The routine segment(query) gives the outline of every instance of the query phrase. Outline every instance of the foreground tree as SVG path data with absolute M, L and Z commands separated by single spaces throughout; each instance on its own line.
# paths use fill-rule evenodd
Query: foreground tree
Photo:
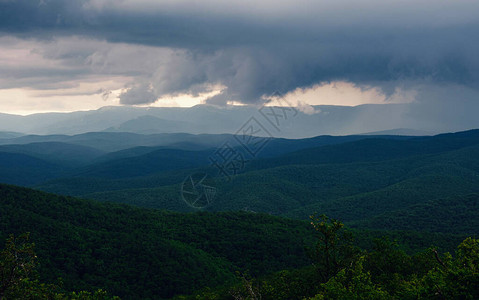
M 471 238 L 467 238 L 459 245 L 454 259 L 448 252 L 441 257 L 434 251 L 438 263 L 418 282 L 409 282 L 407 285 L 420 286 L 416 293 L 420 298 L 431 299 L 479 299 L 479 240 Z
M 34 251 L 34 244 L 28 242 L 29 238 L 29 234 L 24 234 L 16 238 L 12 235 L 7 239 L 5 247 L 0 254 L 0 299 L 8 298 L 8 299 L 21 296 L 19 293 L 27 286 L 31 286 L 29 277 L 34 272 L 36 264 L 36 257 Z
M 317 217 L 314 215 L 310 217 L 312 225 L 316 231 L 317 235 L 317 242 L 314 248 L 310 250 L 310 256 L 315 266 L 321 282 L 326 282 L 344 268 L 350 267 L 357 257 L 360 252 L 358 248 L 353 245 L 353 238 L 351 233 L 344 228 L 344 224 L 337 220 L 331 219 L 324 215 Z
M 232 289 L 220 290 L 208 290 L 201 294 L 181 297 L 178 299 L 203 299 L 220 300 L 224 299 L 273 300 L 283 299 L 294 300 L 308 299 L 312 300 L 333 299 L 435 299 L 479 299 L 479 240 L 467 238 L 458 246 L 454 257 L 448 253 L 441 255 L 433 248 L 428 249 L 411 256 L 401 249 L 397 243 L 386 238 L 377 239 L 370 251 L 360 250 L 352 244 L 352 237 L 341 222 L 323 216 L 317 217 L 312 216 L 311 223 L 317 233 L 317 242 L 310 252 L 314 265 L 292 270 L 280 271 L 261 279 L 257 279 L 241 276 L 239 282 Z
M 29 233 L 17 237 L 10 235 L 6 242 L 5 247 L 0 253 L 0 300 L 7 299 L 20 299 L 24 300 L 35 299 L 47 299 L 64 300 L 68 299 L 75 300 L 97 300 L 120 299 L 116 297 L 110 297 L 104 290 L 99 290 L 93 293 L 85 291 L 68 293 L 62 291 L 59 285 L 41 283 L 38 278 L 38 273 L 36 272 L 37 262 L 37 257 L 34 251 L 34 244 L 29 242 Z
M 363 256 L 353 263 L 351 268 L 341 270 L 326 283 L 321 284 L 322 292 L 311 299 L 312 300 L 335 299 L 342 299 L 346 300 L 353 299 L 365 299 L 378 300 L 391 298 L 391 296 L 379 286 L 374 284 L 371 279 L 371 275 L 369 272 L 365 271 L 363 265 L 365 258 Z

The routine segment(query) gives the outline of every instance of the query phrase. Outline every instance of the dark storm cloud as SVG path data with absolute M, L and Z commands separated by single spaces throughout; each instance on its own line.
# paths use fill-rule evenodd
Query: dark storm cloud
M 378 86 L 387 94 L 391 94 L 397 86 L 414 86 L 418 84 L 442 85 L 446 84 L 463 85 L 476 90 L 479 86 L 479 40 L 479 23 L 475 15 L 479 8 L 477 1 L 406 1 L 402 3 L 386 3 L 379 1 L 339 1 L 337 5 L 319 1 L 265 1 L 260 3 L 231 1 L 230 7 L 216 1 L 205 1 L 200 4 L 190 1 L 114 1 L 102 0 L 64 1 L 54 0 L 34 1 L 28 0 L 4 1 L 0 2 L 0 30 L 6 35 L 47 39 L 78 35 L 115 42 L 165 47 L 179 50 L 148 71 L 109 66 L 103 72 L 128 74 L 138 77 L 137 84 L 120 97 L 122 104 L 134 104 L 154 102 L 161 95 L 184 93 L 198 93 L 214 84 L 225 86 L 223 93 L 210 100 L 217 104 L 232 100 L 255 104 L 264 96 L 278 91 L 283 93 L 323 82 L 348 81 L 361 86 Z M 71 52 L 55 58 L 70 61 L 76 58 L 73 46 Z
M 4 0 L 0 2 L 0 27 L 3 32 L 20 33 L 32 34 L 31 31 L 45 30 L 50 29 L 57 29 L 62 30 L 68 28 L 73 28 L 82 23 L 80 14 L 83 1 L 41 0 L 43 1 L 27 0 Z
M 132 87 L 125 92 L 120 95 L 120 103 L 130 105 L 148 103 L 152 103 L 156 101 L 158 97 L 155 94 L 152 88 L 149 84 L 143 84 L 136 86 Z

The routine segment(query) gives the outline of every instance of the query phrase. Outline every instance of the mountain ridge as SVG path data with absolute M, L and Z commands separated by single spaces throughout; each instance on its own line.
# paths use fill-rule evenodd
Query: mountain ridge
M 218 134 L 226 133 L 235 134 L 252 117 L 266 127 L 271 134 L 276 137 L 295 138 L 304 138 L 326 134 L 341 135 L 348 135 L 389 130 L 393 128 L 408 128 L 412 130 L 438 133 L 436 132 L 456 131 L 479 127 L 479 122 L 469 111 L 463 112 L 472 116 L 453 115 L 446 118 L 439 112 L 430 111 L 427 115 L 420 118 L 414 113 L 419 104 L 415 103 L 406 104 L 366 104 L 355 106 L 341 106 L 323 105 L 313 106 L 315 113 L 311 114 L 297 110 L 295 114 L 282 120 L 280 128 L 273 128 L 265 118 L 267 111 L 260 112 L 258 107 L 242 106 L 219 107 L 207 105 L 198 105 L 190 108 L 132 107 L 121 106 L 115 107 L 107 107 L 89 111 L 80 111 L 69 113 L 41 113 L 24 116 L 5 114 L 0 115 L 0 131 L 15 131 L 27 134 L 75 134 L 98 131 L 118 127 L 125 123 L 145 116 L 168 120 L 170 129 L 162 131 L 154 121 L 150 126 L 142 127 L 140 131 L 161 132 L 181 131 L 175 125 L 183 127 L 185 132 L 199 134 L 203 133 Z

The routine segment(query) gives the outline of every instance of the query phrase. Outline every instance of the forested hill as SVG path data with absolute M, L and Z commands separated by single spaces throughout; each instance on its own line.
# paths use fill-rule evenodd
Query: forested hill
M 479 130 L 458 133 L 405 139 L 374 138 L 309 148 L 273 158 L 252 160 L 247 166 L 248 170 L 226 181 L 217 178 L 215 185 L 217 192 L 210 206 L 206 207 L 205 211 L 228 211 L 249 210 L 302 219 L 306 219 L 313 212 L 323 213 L 340 220 L 351 226 L 361 227 L 371 223 L 374 218 L 377 225 L 382 220 L 387 220 L 389 215 L 401 215 L 401 228 L 427 231 L 434 227 L 434 231 L 446 233 L 463 232 L 466 226 L 469 233 L 475 233 L 475 216 L 479 215 L 479 207 L 474 205 L 474 201 L 460 203 L 468 194 L 479 194 Z M 116 178 L 112 175 L 100 177 L 75 177 L 59 179 L 40 185 L 39 189 L 60 194 L 66 194 L 103 201 L 121 202 L 138 206 L 184 212 L 195 211 L 180 198 L 181 183 L 188 175 L 205 170 L 200 168 L 163 171 L 145 176 Z M 123 163 L 115 162 L 115 174 L 131 174 L 140 170 L 150 170 L 149 166 L 160 164 L 162 160 L 151 162 L 143 159 L 145 167 L 131 168 L 126 159 Z M 456 205 L 453 209 L 458 212 L 467 211 L 467 221 L 463 223 L 454 220 L 454 215 L 443 213 L 451 209 L 451 205 Z M 436 222 L 438 217 L 450 226 L 422 226 Z M 184 155 L 194 152 L 183 151 Z
M 392 138 L 387 136 L 374 136 L 356 141 L 352 141 L 331 145 L 326 145 L 319 147 L 312 147 L 285 154 L 276 158 L 265 159 L 261 160 L 255 160 L 250 164 L 249 168 L 254 169 L 275 167 L 283 165 L 302 164 L 321 164 L 342 163 L 365 162 L 382 161 L 424 155 L 438 154 L 474 146 L 479 144 L 479 130 L 470 130 L 468 131 L 436 135 L 437 136 L 411 137 L 407 139 Z
M 354 244 L 350 231 L 344 229 L 341 223 L 322 217 L 307 222 L 245 212 L 201 213 L 185 214 L 159 211 L 114 204 L 96 202 L 60 196 L 18 187 L 0 184 L 0 239 L 4 240 L 11 234 L 19 235 L 28 231 L 40 263 L 39 272 L 41 282 L 61 283 L 61 291 L 100 291 L 93 296 L 84 293 L 70 294 L 57 299 L 110 299 L 102 290 L 125 299 L 160 299 L 189 294 L 178 299 L 249 299 L 252 293 L 265 299 L 302 299 L 316 295 L 315 299 L 349 299 L 361 295 L 360 299 L 393 299 L 421 295 L 425 300 L 430 293 L 439 290 L 450 295 L 476 296 L 477 266 L 477 252 L 479 245 L 477 240 L 467 239 L 460 245 L 455 261 L 448 254 L 434 259 L 435 248 L 410 256 L 389 239 L 372 240 L 383 235 L 397 238 L 402 242 L 419 245 L 414 251 L 425 249 L 430 245 L 448 246 L 457 245 L 465 237 L 452 234 L 429 234 L 425 232 L 397 231 L 353 231 L 358 240 Z M 39 295 L 51 295 L 50 287 L 26 279 L 15 289 L 18 296 L 35 295 L 32 299 L 44 299 Z M 22 253 L 21 264 L 30 246 L 23 244 L 14 246 L 7 244 L 7 248 L 0 252 L 0 266 L 10 266 L 15 253 Z M 478 196 L 471 196 L 450 206 L 462 211 L 461 203 L 473 203 Z M 381 226 L 381 220 L 374 220 L 368 226 Z M 325 249 L 325 236 L 332 243 Z M 358 244 L 365 246 L 368 251 L 357 248 Z M 323 255 L 333 255 L 331 261 Z
M 357 236 L 355 244 L 367 249 L 375 248 L 372 239 L 385 235 L 398 240 L 401 248 L 411 254 L 434 245 L 438 251 L 452 251 L 463 239 L 479 234 L 479 130 L 465 132 L 428 137 L 325 137 L 308 140 L 272 140 L 269 145 L 284 145 L 283 150 L 267 149 L 229 181 L 223 178 L 210 176 L 216 193 L 210 205 L 196 210 L 180 197 L 181 185 L 188 175 L 209 171 L 210 144 L 186 149 L 138 146 L 119 152 L 92 149 L 86 146 L 47 142 L 36 144 L 3 146 L 0 152 L 0 177 L 27 185 L 34 185 L 44 191 L 96 200 L 83 200 L 4 184 L 0 184 L 0 239 L 4 240 L 11 234 L 31 233 L 31 241 L 35 242 L 40 264 L 39 271 L 42 282 L 55 282 L 61 276 L 66 290 L 96 290 L 100 288 L 126 299 L 168 298 L 180 294 L 193 294 L 206 287 L 214 288 L 235 285 L 236 271 L 258 278 L 293 269 L 300 273 L 312 262 L 306 250 L 318 238 L 307 219 L 316 212 L 342 221 Z M 77 155 L 68 160 L 68 151 Z
M 289 269 L 294 269 L 294 276 L 306 276 L 303 283 L 290 282 L 300 289 L 301 284 L 312 284 L 310 273 L 311 258 L 309 249 L 313 249 L 317 237 L 310 222 L 282 218 L 258 213 L 238 212 L 218 212 L 176 213 L 134 207 L 126 205 L 96 202 L 55 195 L 24 188 L 0 184 L 0 240 L 5 240 L 11 233 L 17 236 L 30 231 L 30 240 L 34 242 L 40 265 L 39 269 L 40 279 L 45 282 L 57 282 L 60 276 L 66 291 L 93 291 L 102 289 L 126 299 L 152 299 L 169 298 L 175 295 L 195 293 L 208 287 L 222 291 L 221 285 L 227 290 L 238 284 L 237 273 L 260 278 L 281 270 L 279 277 Z M 408 251 L 417 251 L 435 245 L 442 249 L 452 249 L 469 234 L 474 234 L 476 223 L 474 208 L 479 197 L 472 195 L 464 199 L 446 202 L 446 206 L 461 214 L 455 217 L 470 217 L 470 220 L 459 220 L 450 215 L 443 224 L 437 223 L 418 228 L 408 224 L 408 218 L 400 214 L 371 219 L 369 223 L 360 225 L 372 229 L 355 231 L 357 245 L 371 249 L 373 239 L 385 235 L 398 240 Z M 397 228 L 389 226 L 391 231 L 378 230 L 392 217 L 397 219 Z M 282 285 L 274 289 L 282 295 L 294 291 Z M 429 206 L 419 206 L 412 210 L 420 213 Z M 462 232 L 443 230 L 447 227 L 461 228 Z M 397 231 L 399 227 L 406 231 Z M 447 211 L 440 211 L 444 216 Z M 463 227 L 456 227 L 459 222 Z
M 66 288 L 70 290 L 94 290 L 100 288 L 126 299 L 165 298 L 181 293 L 189 293 L 206 286 L 212 287 L 229 283 L 234 279 L 235 271 L 249 271 L 253 275 L 262 275 L 283 269 L 303 266 L 309 263 L 304 247 L 312 240 L 312 231 L 306 222 L 283 219 L 266 215 L 241 212 L 212 214 L 208 213 L 182 214 L 135 208 L 123 205 L 105 204 L 55 195 L 7 185 L 0 185 L 0 240 L 4 241 L 8 235 L 30 232 L 40 261 L 40 273 L 43 280 L 51 283 L 61 276 Z

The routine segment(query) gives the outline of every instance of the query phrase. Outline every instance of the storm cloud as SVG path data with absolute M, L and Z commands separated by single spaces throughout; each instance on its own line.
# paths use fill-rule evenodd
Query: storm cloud
M 477 16 L 479 1 L 412 1 L 390 2 L 373 0 L 369 1 L 260 1 L 212 1 L 94 0 L 72 1 L 48 0 L 0 0 L 0 33 L 5 38 L 15 38 L 17 42 L 31 45 L 31 52 L 46 62 L 42 68 L 14 67 L 0 67 L 0 75 L 9 74 L 9 78 L 0 82 L 2 87 L 17 85 L 27 88 L 68 86 L 78 81 L 110 76 L 123 78 L 118 84 L 125 90 L 119 97 L 122 104 L 140 104 L 151 103 L 166 95 L 193 94 L 210 91 L 215 87 L 221 87 L 221 93 L 211 98 L 208 102 L 220 105 L 232 101 L 252 104 L 266 101 L 267 96 L 276 92 L 287 93 L 299 88 L 308 88 L 319 84 L 337 81 L 349 82 L 364 88 L 379 87 L 387 97 L 391 95 L 399 88 L 407 90 L 451 86 L 468 88 L 467 96 L 476 97 L 479 86 L 479 20 Z

